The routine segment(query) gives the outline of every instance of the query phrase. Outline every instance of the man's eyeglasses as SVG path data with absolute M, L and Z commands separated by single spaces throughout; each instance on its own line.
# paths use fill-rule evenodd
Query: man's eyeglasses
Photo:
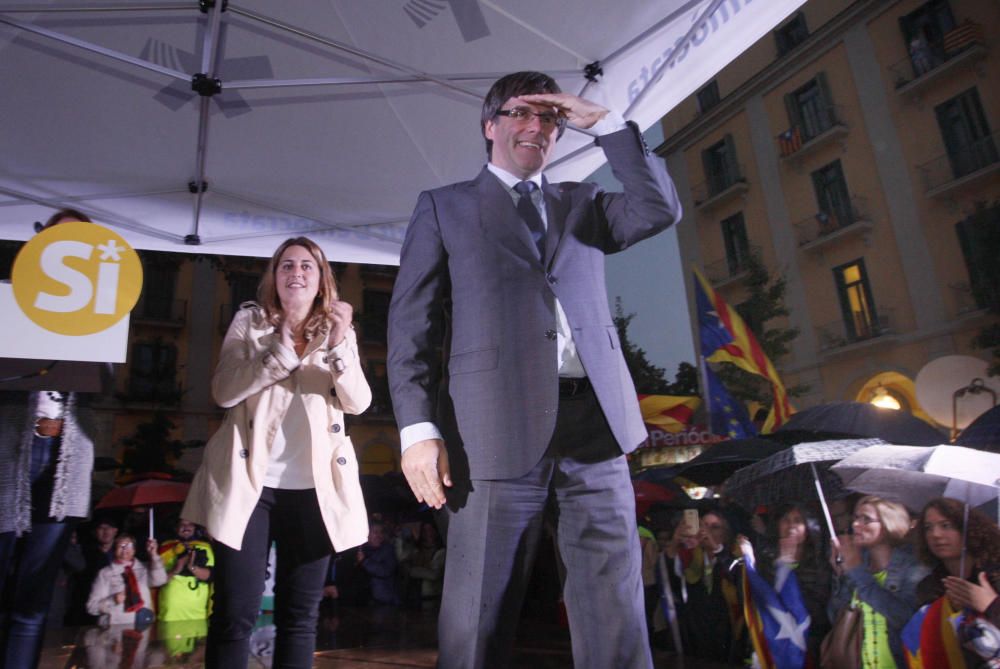
M 566 123 L 566 118 L 554 112 L 538 112 L 526 107 L 515 107 L 510 109 L 501 109 L 495 113 L 500 116 L 505 116 L 518 123 L 525 123 L 529 121 L 532 115 L 537 117 L 544 128 L 564 127 Z

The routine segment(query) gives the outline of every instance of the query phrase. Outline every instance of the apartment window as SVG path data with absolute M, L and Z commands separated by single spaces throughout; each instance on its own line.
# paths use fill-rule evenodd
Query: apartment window
M 852 211 L 848 189 L 840 161 L 837 160 L 815 171 L 811 175 L 818 205 L 817 219 L 820 233 L 826 234 L 852 223 L 854 218 Z
M 234 311 L 244 302 L 257 300 L 257 288 L 260 281 L 259 275 L 248 273 L 234 273 L 229 276 L 228 280 L 230 287 L 230 303 L 232 304 Z
M 370 343 L 385 344 L 387 340 L 388 311 L 391 298 L 391 294 L 387 292 L 369 290 L 365 290 L 363 297 L 363 310 L 361 318 L 363 341 Z
M 802 12 L 797 12 L 792 19 L 774 31 L 778 57 L 781 57 L 803 42 L 808 38 L 809 34 L 804 15 Z
M 915 75 L 920 76 L 941 64 L 947 59 L 944 43 L 944 36 L 956 26 L 949 3 L 945 0 L 932 0 L 899 19 L 902 35 L 908 50 Z
M 972 296 L 978 308 L 989 308 L 1000 304 L 1000 265 L 997 261 L 1000 256 L 1000 203 L 988 208 L 983 207 L 956 224 L 956 231 L 967 269 Z
M 146 400 L 175 401 L 178 396 L 176 384 L 176 362 L 177 352 L 175 346 L 161 341 L 135 343 L 133 346 L 130 373 L 129 390 L 134 399 Z
M 174 318 L 174 309 L 175 289 L 177 270 L 173 264 L 161 263 L 154 261 L 144 263 L 143 272 L 143 283 L 141 309 L 141 317 L 160 320 L 170 320 Z
M 826 77 L 824 73 L 819 73 L 813 80 L 791 93 L 785 96 L 786 109 L 793 129 L 797 129 L 802 142 L 807 142 L 831 128 L 836 122 L 831 96 Z
M 719 91 L 717 81 L 713 79 L 696 93 L 699 112 L 704 113 L 716 105 L 720 100 Z
M 367 366 L 367 376 L 372 395 L 372 401 L 367 413 L 374 415 L 391 415 L 392 411 L 386 361 L 382 360 L 369 360 Z
M 935 111 L 946 149 L 953 176 L 957 179 L 965 175 L 997 162 L 998 154 L 996 146 L 986 119 L 977 89 L 973 88 L 935 107 Z
M 878 322 L 863 259 L 859 259 L 837 267 L 833 270 L 848 341 L 856 341 L 870 338 L 878 334 Z
M 746 269 L 750 254 L 750 250 L 743 213 L 740 212 L 721 221 L 721 227 L 726 254 L 726 258 L 730 276 L 738 274 Z
M 708 190 L 709 197 L 719 194 L 742 179 L 737 162 L 734 142 L 731 135 L 727 134 L 721 141 L 704 150 L 702 156 Z

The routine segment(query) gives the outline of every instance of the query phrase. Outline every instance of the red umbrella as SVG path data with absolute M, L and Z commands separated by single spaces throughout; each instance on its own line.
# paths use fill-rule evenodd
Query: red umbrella
M 125 508 L 172 503 L 183 503 L 186 498 L 190 485 L 186 482 L 150 479 L 140 481 L 112 489 L 98 502 L 95 508 L 99 509 L 114 508 Z
M 638 480 L 632 479 L 635 497 L 637 514 L 641 516 L 645 515 L 651 505 L 658 502 L 671 502 L 688 496 L 682 492 L 678 492 L 667 488 L 659 484 L 643 480 Z
M 95 509 L 118 508 L 128 508 L 142 506 L 149 506 L 149 537 L 155 536 L 152 505 L 181 503 L 185 501 L 190 485 L 186 482 L 156 479 L 147 479 L 128 484 L 111 490 L 96 504 Z

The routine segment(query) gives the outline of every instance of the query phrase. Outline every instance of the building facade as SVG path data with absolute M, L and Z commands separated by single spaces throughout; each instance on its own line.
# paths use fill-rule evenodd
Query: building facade
M 666 160 L 683 196 L 688 218 L 678 231 L 685 265 L 698 264 L 730 305 L 747 299 L 742 280 L 748 258 L 755 254 L 771 272 L 787 278 L 787 323 L 769 324 L 800 329 L 789 356 L 775 362 L 788 386 L 807 384 L 810 391 L 794 401 L 798 408 L 836 400 L 868 401 L 885 392 L 919 417 L 928 417 L 916 396 L 914 380 L 925 364 L 942 356 L 960 354 L 986 359 L 989 353 L 973 346 L 974 335 L 995 320 L 987 306 L 997 303 L 1000 214 L 1000 3 L 973 0 L 808 0 L 802 8 L 662 119 L 665 141 L 657 150 Z

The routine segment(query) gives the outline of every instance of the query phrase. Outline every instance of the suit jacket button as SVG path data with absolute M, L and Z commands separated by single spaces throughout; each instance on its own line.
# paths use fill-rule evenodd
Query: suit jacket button
M 553 275 L 550 274 L 546 276 L 549 283 L 554 285 L 554 284 L 558 283 L 558 278 Z
M 337 458 L 336 462 L 340 465 L 346 465 L 347 461 L 345 457 L 342 456 Z
M 341 426 L 338 424 L 334 424 L 330 427 L 330 431 L 333 433 L 339 433 L 341 430 Z
M 249 453 L 248 449 L 243 449 L 239 451 L 239 456 L 244 459 L 248 458 Z
M 545 331 L 545 337 L 550 340 L 554 340 L 557 338 L 557 334 L 555 330 L 551 329 L 549 329 Z

